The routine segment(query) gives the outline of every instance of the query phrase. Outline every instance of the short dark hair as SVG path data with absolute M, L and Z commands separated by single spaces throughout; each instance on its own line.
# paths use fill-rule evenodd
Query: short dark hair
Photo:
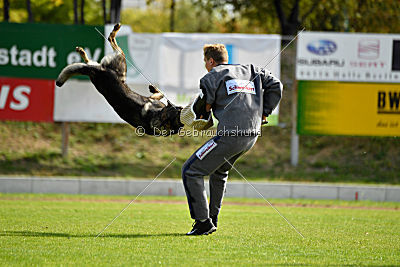
M 203 46 L 204 55 L 206 58 L 207 59 L 213 58 L 217 64 L 228 61 L 228 53 L 226 49 L 225 45 L 221 44 L 207 44 Z

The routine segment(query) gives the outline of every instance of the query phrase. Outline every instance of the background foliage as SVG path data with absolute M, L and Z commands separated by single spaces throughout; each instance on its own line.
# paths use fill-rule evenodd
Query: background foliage
M 400 16 L 400 0 L 289 0 L 285 1 L 271 0 L 178 0 L 175 5 L 174 12 L 175 31 L 182 32 L 229 32 L 252 33 L 278 33 L 293 34 L 304 27 L 309 31 L 340 31 L 359 32 L 400 33 L 400 25 L 397 20 Z M 162 32 L 169 31 L 171 8 L 171 0 L 148 0 L 147 8 L 127 9 L 123 10 L 121 16 L 122 23 L 131 25 L 135 32 Z M 58 23 L 73 24 L 73 0 L 30 0 L 34 21 L 44 23 Z M 102 0 L 85 0 L 85 23 L 90 24 L 103 24 Z M 26 0 L 11 0 L 10 5 L 10 22 L 27 22 L 28 20 Z M 4 19 L 3 8 L 4 0 L 0 4 L 0 20 Z M 282 25 L 286 25 L 290 31 L 285 33 Z M 283 13 L 279 17 L 278 10 L 280 6 Z

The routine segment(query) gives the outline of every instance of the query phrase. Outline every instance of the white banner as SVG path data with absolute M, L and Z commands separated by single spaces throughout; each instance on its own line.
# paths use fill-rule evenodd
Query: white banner
M 299 35 L 297 46 L 296 80 L 342 81 L 365 82 L 400 83 L 400 35 L 380 34 L 342 33 L 318 32 L 304 32 Z
M 97 90 L 90 81 L 86 81 L 71 79 L 66 82 L 62 87 L 56 87 L 55 92 L 54 115 L 54 121 L 88 122 L 95 122 L 118 123 L 124 122 Z
M 280 77 L 280 57 L 278 57 L 267 66 L 266 65 L 280 50 L 281 37 L 277 35 L 257 35 L 235 34 L 194 34 L 172 33 L 166 33 L 161 35 L 162 39 L 160 50 L 160 59 L 161 63 L 160 74 L 160 85 L 170 99 L 174 102 L 181 105 L 187 104 L 192 96 L 198 92 L 200 79 L 207 73 L 204 62 L 203 49 L 204 44 L 222 43 L 226 45 L 229 55 L 229 63 L 236 64 L 253 64 L 260 67 L 265 67 L 271 71 L 276 77 Z
M 129 84 L 148 85 L 149 81 L 154 84 L 158 85 L 160 69 L 160 55 L 159 57 L 161 39 L 159 34 L 132 33 L 130 26 L 123 25 L 117 34 L 116 39 L 117 42 L 124 52 L 126 58 L 127 68 L 127 81 Z M 114 53 L 110 44 L 107 40 L 105 43 L 105 55 Z M 105 25 L 105 33 L 108 34 L 112 31 L 113 26 L 109 25 Z

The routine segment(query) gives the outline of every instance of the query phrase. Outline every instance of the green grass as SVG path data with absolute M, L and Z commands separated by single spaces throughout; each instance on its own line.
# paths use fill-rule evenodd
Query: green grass
M 61 141 L 60 126 L 56 124 L 20 122 L 0 122 L 0 143 L 0 175 L 74 176 L 141 178 L 154 178 L 157 170 L 161 170 L 176 156 L 176 161 L 162 174 L 163 178 L 180 178 L 181 168 L 186 159 L 208 139 L 205 137 L 165 137 L 136 136 L 132 127 L 127 125 L 113 124 L 72 123 L 68 158 L 63 159 L 60 147 Z M 400 139 L 396 138 L 309 136 L 301 137 L 300 162 L 298 167 L 291 167 L 290 162 L 290 129 L 274 127 L 263 127 L 263 134 L 252 149 L 239 159 L 236 166 L 246 178 L 254 180 L 337 182 L 354 183 L 375 183 L 400 184 L 400 159 L 399 155 Z M 236 172 L 232 171 L 230 178 L 242 180 Z
M 398 203 L 327 201 L 275 200 L 283 204 L 304 204 L 304 207 L 278 206 L 279 210 L 307 237 L 303 240 L 273 209 L 264 205 L 250 205 L 263 202 L 257 200 L 227 199 L 221 213 L 218 231 L 210 236 L 187 237 L 182 234 L 190 229 L 191 223 L 186 205 L 180 197 L 169 198 L 163 197 L 142 197 L 128 209 L 105 231 L 104 235 L 96 239 L 96 235 L 132 199 L 127 197 L 107 196 L 28 195 L 22 194 L 0 194 L 0 265 L 152 265 L 178 266 L 185 265 L 239 265 L 358 265 L 400 265 L 400 215 Z M 321 208 L 316 205 L 324 206 L 336 205 L 336 208 Z M 241 205 L 231 205 L 230 202 L 241 203 Z M 171 200 L 178 201 L 174 203 L 165 203 Z M 153 200 L 161 201 L 154 204 Z

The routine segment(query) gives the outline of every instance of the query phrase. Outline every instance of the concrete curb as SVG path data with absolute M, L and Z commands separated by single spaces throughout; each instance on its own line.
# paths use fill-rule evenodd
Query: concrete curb
M 85 178 L 43 177 L 0 177 L 0 193 L 53 193 L 76 194 L 113 195 L 138 195 L 153 179 L 137 179 L 133 180 L 111 179 Z M 365 200 L 382 201 L 400 202 L 400 186 L 376 186 L 354 185 L 318 184 L 290 183 L 252 182 L 255 188 L 266 198 L 292 198 L 315 199 Z M 185 192 L 181 180 L 163 180 L 157 180 L 141 195 L 174 196 L 184 196 Z M 226 193 L 226 197 L 257 198 L 262 198 L 249 184 L 240 182 L 228 182 Z M 205 182 L 207 192 L 208 194 L 208 182 Z

